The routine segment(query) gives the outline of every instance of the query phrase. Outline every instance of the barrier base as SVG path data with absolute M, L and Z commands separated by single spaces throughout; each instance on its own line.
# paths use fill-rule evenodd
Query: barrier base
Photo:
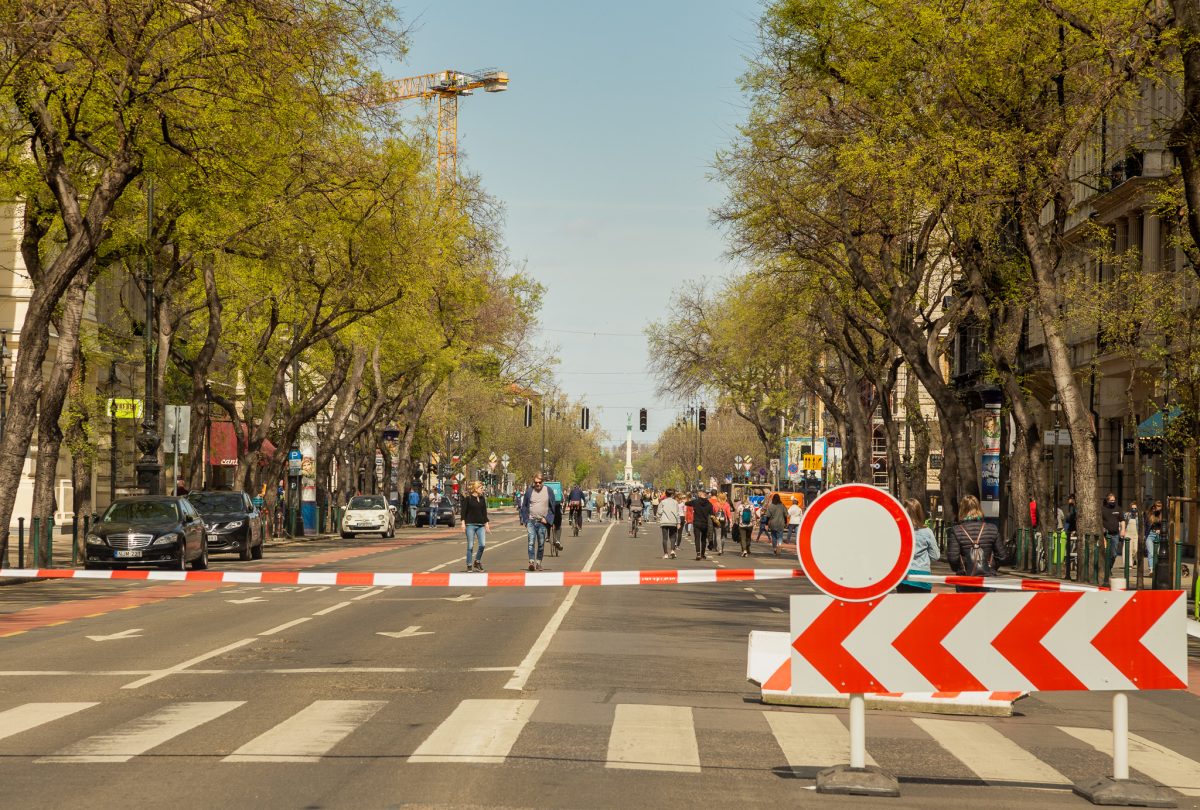
M 1165 808 L 1178 807 L 1171 791 L 1165 787 L 1127 779 L 1120 780 L 1109 777 L 1104 777 L 1084 783 L 1076 783 L 1073 787 L 1074 792 L 1096 805 Z
M 900 793 L 898 781 L 894 777 L 875 766 L 867 766 L 863 768 L 854 768 L 848 765 L 840 765 L 818 771 L 816 782 L 816 792 L 825 794 L 888 797 L 899 797 Z
M 1006 717 L 1013 716 L 1013 699 L 991 699 L 988 693 L 973 693 L 968 696 L 953 698 L 936 698 L 929 694 L 897 695 L 875 695 L 867 693 L 865 697 L 866 709 L 917 712 L 935 714 L 966 716 Z M 848 704 L 848 695 L 799 695 L 763 689 L 760 697 L 764 704 L 814 708 L 846 708 Z

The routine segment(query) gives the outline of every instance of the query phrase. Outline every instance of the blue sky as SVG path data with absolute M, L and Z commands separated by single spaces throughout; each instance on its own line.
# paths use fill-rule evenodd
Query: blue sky
M 481 176 L 485 188 L 507 208 L 505 239 L 514 258 L 548 289 L 541 315 L 543 341 L 559 360 L 557 377 L 565 392 L 593 403 L 593 420 L 622 440 L 626 413 L 649 407 L 650 431 L 638 439 L 652 439 L 684 406 L 657 397 L 642 329 L 671 312 L 672 290 L 733 274 L 722 232 L 711 223 L 711 209 L 723 200 L 724 188 L 710 178 L 716 152 L 730 143 L 746 109 L 736 84 L 754 50 L 759 0 L 652 0 L 597 3 L 514 0 L 502 3 L 461 0 L 452 3 L 396 4 L 413 33 L 403 75 L 496 67 L 510 73 L 510 91 L 500 94 L 479 93 L 459 102 L 460 166 Z

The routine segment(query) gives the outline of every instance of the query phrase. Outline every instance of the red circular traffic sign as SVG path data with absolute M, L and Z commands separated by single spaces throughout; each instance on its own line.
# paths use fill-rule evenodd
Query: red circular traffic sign
M 798 534 L 797 553 L 806 576 L 825 594 L 844 601 L 868 601 L 885 595 L 903 580 L 911 562 L 914 548 L 914 534 L 910 519 L 901 503 L 888 493 L 875 487 L 861 484 L 848 484 L 829 489 L 817 497 L 804 513 Z

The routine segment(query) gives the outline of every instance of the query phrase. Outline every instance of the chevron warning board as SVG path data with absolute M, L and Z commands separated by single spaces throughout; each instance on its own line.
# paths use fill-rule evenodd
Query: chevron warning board
M 1183 591 L 897 594 L 866 602 L 846 602 L 823 596 L 791 597 L 791 688 L 793 693 L 824 693 L 1187 689 L 1186 611 Z

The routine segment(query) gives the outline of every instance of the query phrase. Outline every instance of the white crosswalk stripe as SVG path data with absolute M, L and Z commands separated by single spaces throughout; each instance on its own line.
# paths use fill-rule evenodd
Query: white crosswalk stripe
M 93 736 L 62 749 L 54 755 L 37 760 L 37 762 L 124 762 L 243 705 L 245 701 L 223 701 L 219 702 L 195 702 L 171 704 L 127 723 L 111 732 Z
M 9 737 L 97 705 L 94 701 L 68 703 L 30 703 L 0 712 L 0 740 Z
M 763 714 L 790 767 L 795 768 L 824 768 L 849 762 L 849 731 L 838 716 L 828 714 L 764 711 Z M 869 765 L 878 765 L 867 750 L 865 762 Z
M 319 700 L 245 744 L 221 761 L 225 762 L 315 762 L 386 705 L 386 701 Z
M 932 737 L 938 744 L 985 782 L 1011 782 L 1068 785 L 1072 782 L 1056 770 L 1022 748 L 995 728 L 984 723 L 938 719 L 914 718 L 913 722 Z
M 610 734 L 606 765 L 610 768 L 698 773 L 701 769 L 692 709 L 688 707 L 655 705 L 619 704 L 616 708 L 614 722 Z
M 536 708 L 538 700 L 470 699 L 461 702 L 451 715 L 419 746 L 408 761 L 419 763 L 456 762 L 496 763 L 504 761 Z
M 1200 797 L 1200 763 L 1136 734 L 1129 733 L 1129 761 L 1130 767 L 1186 796 Z M 1110 730 L 1073 727 L 1058 727 L 1064 732 L 1108 755 L 1112 755 L 1112 735 Z

